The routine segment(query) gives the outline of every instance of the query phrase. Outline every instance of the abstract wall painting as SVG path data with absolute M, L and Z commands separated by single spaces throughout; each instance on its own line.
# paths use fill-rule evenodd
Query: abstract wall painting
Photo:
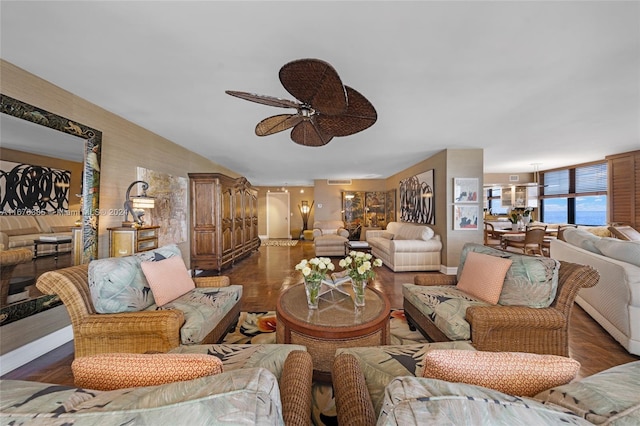
M 462 205 L 454 205 L 454 230 L 478 230 L 478 214 L 479 210 L 477 205 L 472 206 Z
M 187 178 L 174 176 L 164 173 L 137 167 L 137 179 L 146 181 L 149 185 L 148 195 L 156 198 L 154 208 L 146 211 L 145 222 L 160 226 L 158 234 L 158 245 L 162 246 L 173 243 L 178 244 L 187 241 L 187 227 L 188 217 L 187 200 L 188 182 Z
M 400 218 L 402 222 L 406 222 L 424 224 L 435 225 L 434 192 L 435 188 L 434 183 L 434 169 L 421 173 L 400 181 Z
M 37 212 L 60 213 L 69 210 L 69 198 L 71 175 L 70 171 L 35 165 L 17 163 L 8 161 L 0 160 L 0 211 L 4 214 L 33 214 Z

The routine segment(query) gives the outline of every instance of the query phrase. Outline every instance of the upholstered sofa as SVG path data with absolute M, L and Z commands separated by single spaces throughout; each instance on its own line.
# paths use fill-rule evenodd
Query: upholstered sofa
M 598 273 L 590 267 L 539 256 L 530 256 L 503 251 L 475 243 L 466 243 L 462 249 L 457 276 L 436 274 L 417 274 L 414 278 L 414 284 L 403 284 L 403 307 L 409 325 L 414 326 L 432 341 L 463 341 L 470 340 L 476 349 L 486 351 L 509 351 L 568 356 L 569 352 L 568 344 L 570 316 L 576 293 L 581 288 L 597 285 Z M 501 268 L 502 276 L 496 275 Z
M 344 227 L 344 223 L 341 221 L 316 221 L 313 225 L 313 237 L 315 253 L 316 256 L 341 256 L 345 254 L 345 244 L 348 240 L 349 232 Z
M 160 302 L 159 293 L 153 290 L 154 284 L 142 269 L 147 262 L 158 266 L 170 259 L 182 259 L 178 247 L 174 244 L 130 256 L 95 260 L 87 264 L 47 272 L 39 277 L 36 284 L 37 288 L 45 294 L 57 294 L 67 308 L 72 324 L 76 357 L 111 352 L 123 352 L 140 353 L 151 351 L 165 352 L 180 345 L 219 343 L 239 320 L 242 291 L 242 285 L 231 285 L 227 276 L 197 277 L 191 279 L 183 262 L 180 280 L 189 280 L 191 288 L 165 303 Z M 170 289 L 177 286 L 177 280 L 172 274 L 162 273 L 168 278 L 164 284 Z
M 71 237 L 71 230 L 79 216 L 74 215 L 54 214 L 48 215 L 0 215 L 0 233 L 5 235 L 9 245 L 4 249 L 23 248 L 34 250 L 34 240 L 44 236 L 66 236 Z M 38 254 L 44 254 L 53 253 L 56 248 L 52 245 L 43 245 L 38 248 Z M 58 248 L 58 252 L 67 252 L 71 251 L 72 243 L 61 243 Z M 4 236 L 0 235 L 3 240 Z
M 473 423 L 479 425 L 509 425 L 514 424 L 543 425 L 640 424 L 640 361 L 620 365 L 579 380 L 550 387 L 529 396 L 519 396 L 482 386 L 469 384 L 472 380 L 447 381 L 436 378 L 422 377 L 425 355 L 432 350 L 445 348 L 437 344 L 413 345 L 405 351 L 406 347 L 351 348 L 339 350 L 333 364 L 333 384 L 339 425 L 409 425 L 416 424 L 453 425 Z M 478 376 L 498 387 L 504 383 L 478 371 Z M 547 379 L 541 366 L 542 374 L 539 380 L 541 384 Z M 517 365 L 510 370 L 517 377 Z M 493 369 L 504 372 L 498 363 Z M 458 346 L 457 350 L 471 349 Z
M 241 424 L 308 425 L 310 420 L 312 366 L 311 359 L 304 347 L 293 345 L 215 345 L 198 348 L 203 353 L 222 359 L 222 373 L 186 380 L 152 386 L 116 388 L 100 386 L 101 390 L 24 381 L 0 380 L 0 392 L 2 396 L 2 408 L 0 412 L 0 424 L 96 425 L 149 424 L 189 424 L 193 425 L 216 424 Z M 78 383 L 77 373 L 82 373 L 82 382 L 103 385 L 104 374 L 92 378 L 90 368 L 95 361 L 82 357 L 79 369 L 74 368 L 74 377 Z M 127 382 L 127 370 L 144 374 L 144 367 L 132 365 L 126 368 L 108 367 L 112 374 L 120 376 Z M 149 355 L 143 362 L 160 364 L 156 355 Z M 170 363 L 164 355 L 160 355 L 165 366 Z M 179 371 L 181 378 L 189 374 Z M 140 377 L 129 377 L 134 381 Z M 178 365 L 172 368 L 177 372 Z
M 565 241 L 553 240 L 550 247 L 551 257 L 561 260 L 590 266 L 598 270 L 600 277 L 599 282 L 595 287 L 582 289 L 578 293 L 575 301 L 613 337 L 632 354 L 640 355 L 640 242 L 619 240 L 614 238 L 598 237 L 579 229 L 571 229 L 564 232 Z
M 441 253 L 442 245 L 440 237 L 428 226 L 408 223 L 389 222 L 385 230 L 368 230 L 365 237 L 371 248 L 371 252 L 373 256 L 382 260 L 383 264 L 395 272 L 410 271 L 438 271 L 441 266 Z

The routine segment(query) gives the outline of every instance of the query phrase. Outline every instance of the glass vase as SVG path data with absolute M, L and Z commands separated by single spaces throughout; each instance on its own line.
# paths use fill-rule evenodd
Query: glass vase
M 354 294 L 354 302 L 355 306 L 365 306 L 365 293 L 367 282 L 367 280 L 360 280 L 352 279 L 352 286 Z
M 308 305 L 309 309 L 317 309 L 318 307 L 320 287 L 321 287 L 322 278 L 305 278 L 304 282 Z

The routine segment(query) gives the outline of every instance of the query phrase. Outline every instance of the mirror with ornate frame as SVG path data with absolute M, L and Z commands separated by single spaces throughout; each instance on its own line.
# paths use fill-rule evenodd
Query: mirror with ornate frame
M 0 93 L 0 113 L 36 124 L 60 132 L 73 136 L 77 139 L 84 142 L 82 159 L 83 163 L 82 172 L 81 208 L 82 214 L 82 242 L 76 246 L 81 246 L 81 252 L 78 256 L 80 263 L 87 263 L 98 256 L 98 233 L 100 177 L 100 166 L 102 143 L 102 132 L 79 123 Z M 39 312 L 46 304 L 51 302 L 50 298 L 55 296 L 43 296 L 12 304 L 18 306 L 10 306 L 11 313 L 4 312 L 1 314 L 22 317 Z M 53 151 L 57 147 L 48 147 L 47 152 Z M 15 320 L 20 318 L 11 318 Z

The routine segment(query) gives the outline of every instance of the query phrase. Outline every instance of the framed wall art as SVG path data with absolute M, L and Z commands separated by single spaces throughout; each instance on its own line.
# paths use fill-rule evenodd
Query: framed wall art
M 454 178 L 454 203 L 477 203 L 478 201 L 479 182 L 478 178 Z
M 434 170 L 432 169 L 423 173 L 415 175 L 400 181 L 400 218 L 402 222 L 406 222 L 424 224 L 435 225 L 434 190 Z
M 454 230 L 477 230 L 479 225 L 478 224 L 478 217 L 479 209 L 477 205 L 454 205 Z

